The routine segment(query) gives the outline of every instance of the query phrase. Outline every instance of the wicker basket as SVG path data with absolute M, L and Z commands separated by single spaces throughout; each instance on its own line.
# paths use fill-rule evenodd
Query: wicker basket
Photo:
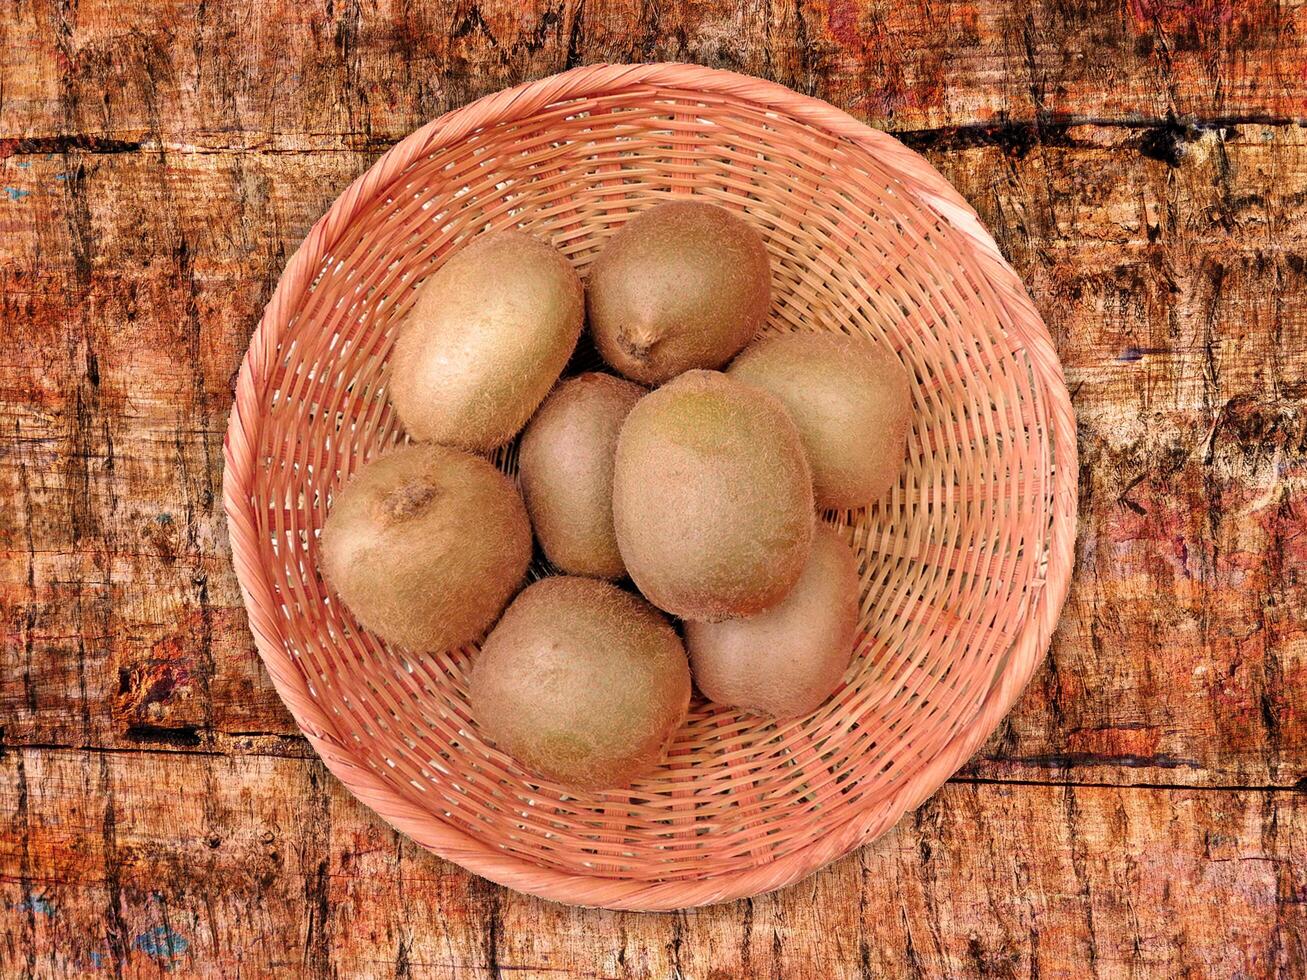
M 1020 282 L 966 203 L 922 157 L 830 106 L 761 80 L 686 64 L 584 67 L 483 98 L 421 128 L 391 150 L 340 196 L 291 260 L 253 338 L 240 375 L 227 438 L 224 496 L 234 560 L 257 646 L 278 691 L 323 761 L 358 798 L 419 843 L 487 878 L 553 900 L 614 908 L 671 909 L 753 895 L 791 883 L 882 833 L 937 789 L 994 729 L 1041 661 L 1069 584 L 1076 509 L 1075 425 L 1054 346 Z M 774 301 L 766 330 L 827 330 L 866 335 L 896 350 L 914 378 L 915 423 L 902 482 L 880 506 L 827 517 L 843 527 L 860 558 L 863 598 L 858 650 L 839 690 L 809 717 L 776 724 L 696 700 L 664 766 L 628 790 L 577 795 L 531 776 L 482 740 L 465 698 L 471 649 L 413 657 L 360 630 L 318 577 L 315 549 L 333 490 L 364 462 L 403 438 L 385 395 L 387 353 L 417 285 L 472 234 L 515 225 L 554 243 L 583 271 L 603 244 L 634 212 L 687 193 L 746 214 L 767 240 L 774 268 Z

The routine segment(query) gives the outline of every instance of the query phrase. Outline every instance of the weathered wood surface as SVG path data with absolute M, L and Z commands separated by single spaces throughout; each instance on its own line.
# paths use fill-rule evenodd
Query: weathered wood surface
M 832 101 L 880 125 L 912 128 L 1023 122 L 1050 124 L 1064 117 L 1162 121 L 1168 116 L 1276 119 L 1303 115 L 1307 91 L 1302 48 L 1307 11 L 1287 0 L 987 0 L 905 3 L 882 0 L 760 0 L 736 4 L 698 0 L 467 0 L 423 5 L 395 0 L 206 3 L 201 0 L 43 0 L 10 6 L 0 35 L 7 136 L 64 139 L 118 150 L 142 140 L 279 149 L 387 144 L 438 113 L 502 87 L 585 62 L 691 60 L 768 77 Z
M 163 967 L 215 975 L 488 975 L 899 975 L 1303 975 L 1307 970 L 1307 781 L 1307 132 L 1307 9 L 1296 3 L 1165 0 L 1077 3 L 700 2 L 415 4 L 54 1 L 0 7 L 0 792 L 0 975 L 57 975 L 99 967 L 147 977 Z M 979 210 L 1046 316 L 1066 367 L 1080 426 L 1082 521 L 1076 581 L 1048 663 L 1006 724 L 941 796 L 887 839 L 781 895 L 683 916 L 617 916 L 563 909 L 511 895 L 413 849 L 347 798 L 311 757 L 254 656 L 229 562 L 217 493 L 232 381 L 258 313 L 297 242 L 346 183 L 415 125 L 472 97 L 579 62 L 689 59 L 775 78 L 840 105 L 921 148 Z
M 377 821 L 314 762 L 292 759 L 20 749 L 3 759 L 0 859 L 19 872 L 0 885 L 0 947 L 20 970 L 51 979 L 94 966 L 153 976 L 160 965 L 208 976 L 275 976 L 307 968 L 318 976 L 555 975 L 662 977 L 1001 976 L 1078 977 L 1088 975 L 1300 976 L 1307 963 L 1303 910 L 1307 897 L 1307 799 L 1284 792 L 952 784 L 883 841 L 776 895 L 675 915 L 621 914 L 572 909 L 507 892 L 431 857 Z

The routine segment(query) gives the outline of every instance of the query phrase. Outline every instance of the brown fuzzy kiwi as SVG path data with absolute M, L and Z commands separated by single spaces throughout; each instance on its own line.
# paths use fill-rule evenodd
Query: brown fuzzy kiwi
M 319 564 L 330 586 L 362 625 L 383 638 L 414 651 L 442 651 L 476 639 L 493 622 L 523 580 L 532 552 L 531 530 L 523 502 L 511 481 L 484 459 L 452 448 L 418 445 L 393 451 L 366 465 L 336 496 L 322 531 Z
M 907 436 L 912 420 L 911 388 L 907 373 L 892 354 L 864 340 L 820 334 L 797 333 L 761 339 L 747 348 L 726 370 L 731 378 L 766 389 L 782 401 L 798 427 L 811 465 L 816 503 L 821 508 L 858 508 L 881 498 L 898 480 L 904 468 Z
M 615 448 L 623 420 L 646 390 L 628 381 L 598 373 L 585 373 L 562 383 L 546 400 L 526 428 L 519 446 L 519 475 L 524 499 L 540 544 L 553 565 L 570 574 L 615 579 L 625 574 L 612 523 L 612 483 Z
M 618 546 L 629 574 L 647 598 L 662 609 L 685 618 L 711 621 L 755 614 L 778 603 L 795 584 L 808 557 L 813 531 L 811 480 L 798 432 L 779 401 L 764 391 L 739 383 L 718 372 L 691 371 L 641 399 L 628 415 L 618 440 L 614 472 L 613 511 Z
M 686 622 L 685 633 L 695 681 L 704 696 L 725 705 L 782 718 L 809 713 L 821 704 L 837 686 L 850 662 L 859 614 L 859 581 L 855 554 L 833 528 L 821 523 L 815 533 L 810 559 L 792 592 L 776 606 L 756 616 L 717 623 Z
M 520 232 L 510 231 L 481 235 L 455 254 L 422 285 L 396 342 L 390 366 L 389 397 L 408 433 L 415 439 L 486 451 L 507 442 L 521 429 L 556 381 L 579 338 L 584 312 L 584 288 L 568 260 L 551 246 Z
M 514 600 L 484 643 L 472 671 L 469 694 L 474 718 L 494 743 L 530 770 L 574 788 L 599 789 L 623 786 L 660 763 L 669 740 L 687 713 L 691 687 L 689 669 L 682 643 L 669 623 L 647 602 L 604 581 L 559 575 L 533 583 Z
M 632 219 L 606 246 L 595 261 L 587 279 L 587 311 L 595 343 L 606 362 L 627 377 L 648 384 L 659 384 L 691 368 L 718 368 L 749 342 L 763 321 L 770 305 L 770 260 L 761 236 L 749 223 L 715 205 L 687 201 L 662 204 Z

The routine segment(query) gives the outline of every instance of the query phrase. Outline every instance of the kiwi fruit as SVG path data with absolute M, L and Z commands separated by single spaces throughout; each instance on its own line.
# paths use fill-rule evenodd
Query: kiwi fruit
M 711 621 L 755 614 L 777 604 L 795 584 L 807 560 L 814 528 L 811 480 L 798 431 L 776 397 L 715 371 L 690 371 L 642 398 L 629 413 L 619 436 L 614 465 L 613 510 L 616 538 L 626 569 L 643 594 L 657 606 L 682 618 Z
M 855 554 L 833 528 L 820 523 L 815 534 L 810 558 L 794 588 L 778 605 L 756 616 L 716 623 L 686 622 L 685 634 L 696 684 L 706 697 L 721 704 L 780 718 L 805 714 L 817 708 L 838 685 L 850 662 L 859 615 L 859 581 Z
M 519 481 L 538 541 L 548 558 L 558 569 L 571 574 L 616 580 L 626 574 L 613 530 L 612 505 L 613 464 L 618 435 L 628 412 L 646 391 L 638 385 L 606 374 L 586 373 L 565 381 L 552 392 L 525 429 L 518 449 Z
M 508 441 L 522 428 L 556 381 L 578 340 L 584 315 L 584 290 L 568 259 L 547 244 L 515 230 L 481 235 L 454 254 L 421 286 L 396 341 L 390 367 L 389 398 L 409 434 L 416 440 L 431 441 L 476 451 L 490 450 Z
M 510 480 L 484 459 L 453 448 L 419 445 L 393 451 L 364 466 L 335 497 L 322 531 L 319 564 L 329 585 L 363 626 L 383 638 L 415 652 L 445 650 L 473 640 L 490 626 L 523 580 L 532 552 L 531 528 L 522 499 Z
M 764 320 L 770 305 L 770 261 L 761 237 L 751 225 L 720 207 L 691 200 L 662 204 L 633 218 L 605 245 L 588 274 L 586 300 L 590 326 L 597 347 L 606 362 L 623 375 L 646 384 L 660 384 L 691 368 L 719 368 L 748 343 Z
M 533 583 L 514 600 L 483 644 L 470 676 L 470 702 L 475 719 L 494 744 L 532 771 L 572 788 L 597 789 L 621 787 L 660 763 L 670 738 L 686 716 L 692 684 L 683 645 L 668 621 L 642 599 L 601 580 L 556 575 Z
M 795 333 L 760 339 L 741 353 L 726 371 L 733 379 L 763 388 L 781 400 L 798 427 L 812 471 L 815 501 L 820 508 L 858 508 L 878 500 L 898 481 L 905 464 L 907 436 L 912 420 L 911 386 L 906 372 L 892 354 L 865 340 L 827 334 Z

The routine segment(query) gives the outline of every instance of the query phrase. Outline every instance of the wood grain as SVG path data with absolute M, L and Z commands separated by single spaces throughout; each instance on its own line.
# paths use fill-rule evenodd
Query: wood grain
M 1019 122 L 1043 128 L 1063 118 L 1165 121 L 1170 117 L 1291 118 L 1303 115 L 1307 96 L 1302 5 L 1266 0 L 1092 0 L 1082 3 L 989 0 L 909 5 L 876 0 L 772 0 L 737 4 L 692 0 L 673 3 L 641 0 L 462 0 L 424 5 L 392 0 L 309 3 L 208 3 L 203 0 L 84 0 L 75 4 L 48 1 L 25 4 L 7 15 L 0 40 L 7 136 L 124 145 L 148 141 L 255 147 L 360 146 L 395 140 L 434 115 L 500 88 L 582 63 L 682 60 L 769 77 L 894 128 L 985 127 Z
M 1307 800 L 1291 792 L 953 784 L 881 842 L 778 894 L 682 914 L 647 915 L 574 909 L 517 895 L 481 881 L 420 850 L 373 818 L 314 761 L 179 754 L 16 750 L 3 759 L 1 861 L 19 872 L 0 885 L 5 907 L 20 912 L 0 917 L 0 948 L 29 953 L 19 964 L 37 977 L 59 977 L 94 966 L 147 977 L 169 967 L 197 976 L 551 975 L 597 977 L 1077 976 L 1161 975 L 1296 976 L 1307 967 Z
M 992 777 L 1078 769 L 1077 779 L 1121 781 L 1121 768 L 1145 782 L 1287 786 L 1307 777 L 1304 684 L 1307 679 L 1302 527 L 1307 515 L 1307 292 L 1303 265 L 1307 152 L 1298 128 L 1254 126 L 1204 128 L 1177 143 L 1174 164 L 1145 155 L 1116 128 L 1074 127 L 1065 133 L 1065 145 L 1035 147 L 1023 155 L 980 147 L 937 158 L 943 170 L 978 208 L 1021 273 L 1055 334 L 1079 422 L 1081 524 L 1074 586 L 1046 668 L 972 771 Z
M 1307 135 L 1306 8 L 1265 0 L 890 3 L 879 0 L 474 3 L 44 0 L 0 7 L 0 800 L 0 975 L 122 974 L 376 976 L 1047 976 L 1301 975 L 1307 971 L 1307 814 Z M 331 200 L 387 147 L 428 118 L 487 92 L 581 62 L 686 59 L 774 78 L 893 131 L 929 157 L 978 209 L 1046 317 L 1066 368 L 1080 429 L 1081 526 L 1076 580 L 1047 664 L 1002 728 L 943 793 L 889 837 L 780 895 L 679 916 L 616 915 L 565 909 L 507 893 L 413 848 L 347 797 L 310 755 L 256 659 L 231 569 L 217 492 L 232 383 L 251 330 L 290 253 Z

